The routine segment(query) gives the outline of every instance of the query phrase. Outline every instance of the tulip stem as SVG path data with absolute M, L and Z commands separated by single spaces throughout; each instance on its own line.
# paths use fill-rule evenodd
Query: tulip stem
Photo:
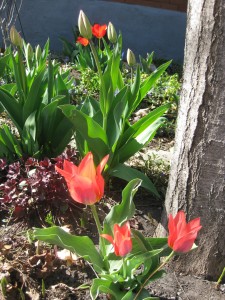
M 99 246 L 101 245 L 103 246 L 99 248 L 102 250 L 102 253 L 104 257 L 106 254 L 105 243 L 104 238 L 101 238 L 102 230 L 102 229 L 98 215 L 96 208 L 96 206 L 95 205 L 91 205 L 91 210 L 96 224 L 99 235 Z
M 216 288 L 218 289 L 220 284 L 222 280 L 225 275 L 225 266 L 216 284 Z
M 122 258 L 123 264 L 123 278 L 126 279 L 126 262 L 124 257 Z
M 97 212 L 96 207 L 95 205 L 91 205 L 91 208 L 94 219 L 98 230 L 99 235 L 103 234 L 102 233 L 102 230 L 99 218 Z
M 133 83 L 133 67 L 131 67 L 131 86 Z
M 94 45 L 93 41 L 89 40 L 89 44 L 95 61 L 96 65 L 100 80 L 100 89 L 102 90 L 103 96 L 104 111 L 101 113 L 103 113 L 103 117 L 105 117 L 107 113 L 106 110 L 106 95 L 105 84 L 103 78 L 101 67 L 98 57 L 96 49 Z M 106 129 L 106 124 L 104 121 L 103 128 L 105 131 Z M 99 45 L 100 47 L 100 44 Z M 101 105 L 100 106 L 101 108 Z
M 140 295 L 140 294 L 144 287 L 151 278 L 166 265 L 166 264 L 173 256 L 175 252 L 173 250 L 171 253 L 160 266 L 151 273 L 141 286 L 141 287 L 135 297 L 134 300 L 137 300 L 139 295 Z

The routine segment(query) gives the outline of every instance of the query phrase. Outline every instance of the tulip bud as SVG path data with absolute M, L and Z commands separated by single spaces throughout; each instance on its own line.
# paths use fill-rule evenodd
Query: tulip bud
M 33 56 L 33 50 L 31 45 L 30 44 L 29 42 L 27 45 L 26 51 L 26 55 L 28 60 L 32 60 Z
M 129 48 L 127 51 L 127 61 L 129 66 L 131 67 L 135 65 L 136 63 L 136 59 L 134 54 Z
M 10 30 L 10 37 L 11 41 L 14 45 L 19 47 L 22 48 L 23 44 L 23 40 L 18 32 L 15 28 L 15 26 L 12 26 Z
M 82 10 L 81 10 L 79 14 L 78 21 L 78 25 L 80 33 L 84 38 L 91 39 L 92 35 L 92 28 L 90 23 L 87 17 Z
M 41 57 L 41 55 L 42 53 L 40 45 L 39 44 L 36 48 L 35 54 L 37 62 Z
M 111 22 L 109 22 L 107 30 L 107 33 L 109 41 L 113 43 L 116 43 L 117 39 L 117 34 L 115 28 Z

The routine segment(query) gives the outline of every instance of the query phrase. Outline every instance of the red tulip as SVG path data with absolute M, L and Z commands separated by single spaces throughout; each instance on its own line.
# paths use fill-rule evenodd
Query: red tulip
M 193 220 L 188 223 L 186 223 L 186 219 L 185 214 L 183 211 L 179 211 L 175 217 L 173 219 L 173 215 L 169 215 L 169 219 L 168 228 L 169 229 L 168 244 L 170 248 L 177 252 L 182 252 L 184 253 L 189 251 L 192 247 L 197 236 L 198 231 L 203 227 L 200 224 L 200 218 L 197 218 Z
M 80 45 L 87 46 L 89 44 L 89 40 L 83 37 L 79 36 L 76 41 L 76 42 L 82 44 Z
M 93 155 L 90 151 L 82 160 L 79 166 L 77 166 L 70 162 L 71 161 L 64 160 L 63 166 L 63 170 L 55 166 L 56 171 L 60 173 L 65 179 L 71 196 L 75 201 L 87 205 L 92 205 L 97 202 L 103 197 L 104 191 L 104 179 L 101 174 L 108 159 L 109 155 L 105 156 L 100 163 L 96 169 L 94 163 L 93 159 Z
M 114 240 L 113 237 L 107 234 L 101 234 L 102 237 L 106 239 L 113 245 L 114 249 L 115 255 L 119 256 L 123 256 L 122 257 L 129 253 L 132 249 L 132 244 L 130 227 L 129 222 L 127 222 L 122 226 L 121 227 L 117 224 L 114 225 Z
M 92 26 L 92 34 L 96 37 L 100 39 L 101 38 L 104 36 L 105 36 L 107 30 L 107 26 L 106 24 L 102 25 L 98 24 L 96 24 Z

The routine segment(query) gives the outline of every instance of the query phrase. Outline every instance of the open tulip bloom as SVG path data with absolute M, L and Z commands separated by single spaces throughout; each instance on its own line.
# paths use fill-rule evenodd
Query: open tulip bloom
M 132 249 L 132 244 L 130 227 L 129 222 L 127 222 L 122 226 L 120 226 L 117 224 L 114 225 L 114 231 L 113 229 L 114 234 L 114 238 L 111 236 L 107 234 L 101 234 L 102 237 L 106 239 L 113 245 L 115 254 L 117 256 L 125 257 Z
M 76 41 L 78 43 L 86 47 L 89 43 L 89 40 L 83 37 L 79 36 Z
M 98 165 L 96 169 L 94 163 L 93 159 L 93 155 L 90 151 L 82 160 L 78 167 L 69 161 L 65 160 L 64 159 L 63 170 L 55 166 L 56 171 L 60 173 L 65 179 L 71 196 L 76 202 L 86 205 L 92 205 L 99 201 L 103 197 L 104 191 L 104 178 L 101 174 L 107 162 L 109 156 L 107 155 L 103 158 L 99 165 Z
M 168 244 L 175 252 L 179 252 L 184 253 L 190 251 L 192 248 L 198 232 L 202 227 L 200 224 L 200 218 L 197 218 L 193 220 L 188 223 L 186 223 L 186 217 L 184 212 L 180 210 L 174 218 L 170 213 L 169 217 L 168 228 L 169 229 Z
M 100 38 L 104 37 L 107 31 L 107 26 L 106 24 L 102 25 L 98 24 L 94 24 L 92 27 L 92 34 L 96 37 L 100 39 Z

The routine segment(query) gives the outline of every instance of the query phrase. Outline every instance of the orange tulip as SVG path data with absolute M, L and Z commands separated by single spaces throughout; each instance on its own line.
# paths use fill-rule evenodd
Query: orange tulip
M 185 214 L 183 211 L 179 211 L 175 217 L 173 219 L 173 215 L 169 215 L 168 229 L 169 229 L 168 244 L 170 248 L 177 252 L 181 252 L 184 253 L 189 251 L 192 247 L 197 236 L 198 231 L 203 227 L 200 224 L 200 218 L 197 218 L 193 220 L 188 223 L 186 223 L 186 219 Z
M 75 201 L 81 203 L 85 205 L 92 205 L 97 202 L 103 197 L 104 193 L 104 179 L 101 174 L 107 162 L 109 155 L 105 156 L 100 163 L 96 169 L 94 163 L 93 159 L 93 155 L 90 151 L 82 160 L 79 166 L 77 166 L 70 162 L 71 161 L 64 160 L 63 166 L 63 170 L 55 166 L 56 171 L 60 173 L 65 179 L 71 196 Z
M 123 257 L 127 254 L 132 250 L 132 244 L 130 227 L 129 222 L 127 222 L 122 226 L 121 227 L 117 224 L 114 225 L 114 240 L 113 237 L 107 234 L 101 234 L 101 238 L 102 237 L 106 239 L 113 245 L 115 254 L 116 256 L 120 256 Z
M 89 40 L 83 37 L 79 36 L 76 41 L 76 42 L 82 44 L 80 45 L 87 46 L 89 44 Z
M 106 24 L 102 25 L 98 24 L 96 24 L 92 26 L 92 34 L 96 37 L 100 39 L 101 38 L 105 36 L 107 30 L 107 26 Z

